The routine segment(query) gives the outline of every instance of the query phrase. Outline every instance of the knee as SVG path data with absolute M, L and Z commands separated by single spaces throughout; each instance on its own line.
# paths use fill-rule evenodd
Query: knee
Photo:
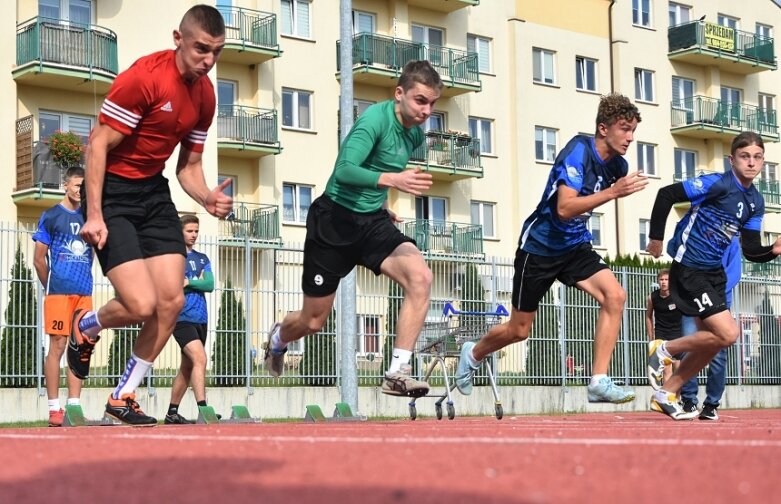
M 433 273 L 427 268 L 421 268 L 410 273 L 407 283 L 405 287 L 406 294 L 412 297 L 429 297 L 433 280 Z
M 327 315 L 323 317 L 313 316 L 303 320 L 304 325 L 306 329 L 306 334 L 313 334 L 319 332 L 324 326 L 327 319 Z
M 530 334 L 531 324 L 521 323 L 523 324 L 515 324 L 507 326 L 507 336 L 511 343 L 516 343 L 524 341 L 528 338 Z
M 164 310 L 168 313 L 176 314 L 177 316 L 182 310 L 184 306 L 184 296 L 183 292 L 179 292 L 175 295 L 165 300 L 161 300 L 160 304 L 161 304 L 160 308 Z
M 730 329 L 718 335 L 720 340 L 719 343 L 722 348 L 726 348 L 733 345 L 737 341 L 739 334 L 739 328 L 735 325 L 734 327 L 730 327 Z
M 609 291 L 605 293 L 605 297 L 602 306 L 606 309 L 612 311 L 619 311 L 623 309 L 625 303 L 627 298 L 625 290 L 619 286 L 618 287 Z
M 202 352 L 193 353 L 190 357 L 190 369 L 196 368 L 197 369 L 205 369 L 207 361 L 206 357 L 205 352 L 201 351 Z
M 132 298 L 124 300 L 125 307 L 132 318 L 138 321 L 144 321 L 150 318 L 154 314 L 157 300 L 155 295 L 153 294 L 148 297 L 136 296 Z

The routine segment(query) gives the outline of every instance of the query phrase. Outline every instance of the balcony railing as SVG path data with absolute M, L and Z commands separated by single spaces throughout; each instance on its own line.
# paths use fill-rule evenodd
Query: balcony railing
M 696 21 L 678 25 L 668 28 L 668 42 L 669 58 L 708 65 L 719 64 L 714 58 L 732 63 L 743 63 L 742 69 L 735 65 L 731 65 L 733 71 L 749 73 L 766 69 L 776 69 L 777 65 L 774 50 L 774 39 L 748 32 L 741 31 L 707 22 Z
M 236 105 L 219 105 L 217 120 L 218 141 L 220 146 L 244 149 L 266 150 L 277 153 L 280 149 L 277 130 L 277 110 L 272 110 Z
M 776 261 L 772 261 L 764 263 L 756 263 L 748 261 L 744 258 L 742 261 L 742 266 L 743 274 L 747 276 L 760 277 L 770 277 L 776 279 L 781 278 L 781 265 Z
M 400 227 L 403 233 L 415 240 L 419 249 L 423 252 L 440 255 L 450 255 L 483 256 L 483 233 L 481 225 L 466 224 L 443 221 L 417 220 L 401 222 Z
M 224 244 L 241 245 L 247 243 L 254 245 L 266 245 L 273 246 L 281 244 L 279 213 L 279 206 L 239 202 L 234 202 L 234 209 L 225 219 L 220 221 L 220 233 L 221 240 Z
M 409 163 L 445 168 L 449 172 L 478 177 L 482 177 L 483 172 L 481 161 L 480 141 L 475 138 L 454 133 L 435 132 L 429 131 L 426 135 L 426 141 L 413 152 Z
M 702 96 L 694 96 L 675 102 L 671 102 L 671 127 L 684 129 L 692 127 L 703 128 L 711 130 L 722 131 L 729 135 L 733 135 L 743 131 L 753 131 L 771 140 L 778 140 L 779 135 L 776 109 L 765 109 L 743 103 L 727 102 L 718 99 Z
M 276 14 L 239 7 L 220 6 L 218 8 L 225 22 L 226 28 L 226 45 L 220 61 L 230 61 L 250 63 L 263 61 L 281 55 L 279 47 Z M 254 54 L 236 54 L 235 53 L 256 53 Z
M 74 23 L 56 19 L 36 17 L 17 25 L 16 46 L 16 66 L 21 67 L 34 62 L 40 72 L 44 66 L 56 65 L 84 71 L 92 78 L 93 72 L 114 78 L 118 72 L 117 37 L 113 31 L 100 26 Z
M 353 38 L 353 67 L 373 67 L 399 74 L 406 63 L 412 60 L 428 60 L 437 71 L 447 86 L 468 86 L 480 89 L 481 85 L 478 67 L 478 54 L 446 47 L 416 42 L 368 33 L 360 33 Z M 339 42 L 337 42 L 337 69 L 340 65 L 339 54 Z
M 781 206 L 781 184 L 777 181 L 767 181 L 758 178 L 754 180 L 753 184 L 762 195 L 765 201 L 766 206 Z

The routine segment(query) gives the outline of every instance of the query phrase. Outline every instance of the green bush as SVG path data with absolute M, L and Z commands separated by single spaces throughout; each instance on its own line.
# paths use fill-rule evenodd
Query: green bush
M 8 296 L 8 302 L 5 312 L 6 325 L 3 329 L 0 344 L 0 373 L 7 378 L 0 379 L 0 386 L 7 387 L 35 387 L 37 382 L 36 352 L 42 352 L 42 347 L 39 343 L 37 331 L 37 306 L 34 280 L 30 269 L 26 266 L 20 245 L 17 245 L 14 264 L 11 273 L 12 278 Z
M 246 331 L 246 320 L 242 301 L 237 296 L 229 276 L 222 292 L 212 358 L 212 372 L 214 376 L 211 384 L 217 386 L 242 386 L 246 384 L 246 360 L 247 352 Z

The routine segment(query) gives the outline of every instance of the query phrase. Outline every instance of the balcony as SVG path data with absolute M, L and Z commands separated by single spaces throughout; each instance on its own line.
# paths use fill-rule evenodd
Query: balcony
M 272 248 L 281 246 L 281 239 L 278 206 L 239 202 L 234 202 L 233 211 L 223 220 L 219 220 L 219 241 L 221 246 L 263 248 Z
M 725 71 L 741 74 L 750 74 L 768 70 L 777 70 L 777 64 L 774 51 L 774 39 L 706 22 L 695 21 L 668 28 L 668 59 L 704 66 L 716 66 Z
M 275 14 L 238 7 L 227 7 L 221 6 L 217 8 L 222 15 L 226 26 L 225 46 L 220 57 L 220 62 L 229 62 L 247 65 L 259 64 L 281 55 L 277 34 L 277 23 Z
M 776 110 L 762 109 L 758 107 L 742 103 L 729 103 L 718 99 L 701 96 L 695 96 L 671 104 L 671 133 L 683 136 L 702 139 L 718 139 L 722 141 L 731 141 L 733 137 L 743 131 L 753 131 L 760 134 L 765 142 L 779 142 L 779 135 Z
M 753 184 L 762 195 L 765 201 L 766 212 L 771 213 L 769 212 L 777 213 L 781 212 L 781 184 L 779 181 L 765 180 L 758 178 L 754 180 Z
M 765 263 L 754 263 L 742 258 L 742 267 L 743 275 L 750 277 L 757 277 L 766 278 L 781 279 L 781 265 L 776 261 L 772 261 Z
M 419 7 L 432 10 L 449 13 L 464 8 L 472 6 L 477 6 L 480 4 L 480 0 L 408 0 L 408 4 L 411 6 Z
M 441 221 L 419 220 L 407 220 L 399 224 L 400 230 L 407 236 L 414 239 L 420 251 L 428 257 L 446 258 L 463 257 L 469 257 L 480 258 L 484 257 L 482 225 L 476 225 Z
M 16 46 L 16 65 L 12 72 L 13 78 L 19 83 L 78 92 L 105 94 L 118 73 L 117 44 L 117 36 L 112 30 L 95 25 L 85 25 L 54 19 L 36 17 L 17 25 Z
M 217 120 L 218 144 L 219 154 L 231 157 L 258 158 L 273 154 L 279 154 L 282 150 L 278 139 L 277 126 L 277 111 L 236 105 L 219 105 Z
M 478 55 L 461 50 L 403 40 L 375 34 L 361 33 L 353 37 L 353 77 L 355 83 L 391 88 L 395 87 L 404 65 L 411 60 L 428 60 L 440 75 L 444 85 L 443 96 L 450 97 L 471 92 L 479 92 L 482 86 L 478 69 Z M 337 71 L 340 67 L 339 52 L 340 43 L 337 41 Z
M 46 208 L 51 206 L 60 201 L 65 194 L 62 183 L 63 169 L 52 160 L 49 150 L 45 143 L 38 141 L 31 145 L 27 144 L 23 135 L 17 135 L 17 149 L 16 184 L 12 196 L 14 203 L 20 206 L 26 206 Z
M 483 172 L 479 140 L 471 137 L 455 133 L 448 133 L 431 131 L 426 134 L 426 141 L 413 152 L 408 164 L 419 166 L 433 175 L 436 180 L 453 181 L 468 178 L 482 178 Z

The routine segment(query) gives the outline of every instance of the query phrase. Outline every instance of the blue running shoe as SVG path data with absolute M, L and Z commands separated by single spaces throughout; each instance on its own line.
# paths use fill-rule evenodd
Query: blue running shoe
M 596 385 L 589 384 L 587 388 L 588 396 L 588 402 L 594 403 L 598 402 L 621 403 L 629 402 L 635 399 L 635 394 L 633 390 L 617 386 L 609 377 L 602 377 Z
M 470 395 L 472 391 L 474 374 L 479 368 L 479 364 L 477 367 L 473 367 L 470 363 L 470 359 L 475 343 L 471 341 L 463 343 L 456 373 L 455 380 L 456 386 L 460 393 L 464 395 Z

